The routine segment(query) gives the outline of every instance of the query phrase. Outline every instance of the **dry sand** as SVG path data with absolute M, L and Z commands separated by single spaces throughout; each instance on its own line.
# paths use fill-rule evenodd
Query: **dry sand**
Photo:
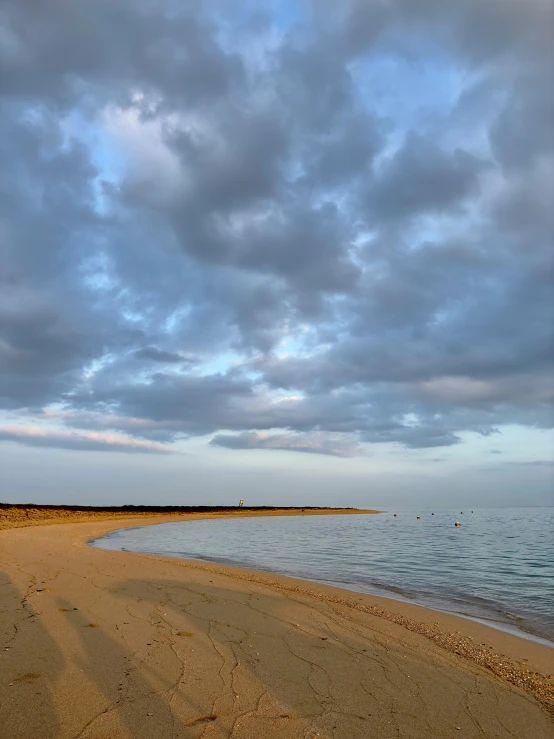
M 142 739 L 199 738 L 272 739 L 461 738 L 552 739 L 554 727 L 548 708 L 552 705 L 553 650 L 467 620 L 390 600 L 236 568 L 91 548 L 85 542 L 112 529 L 137 525 L 137 516 L 126 520 L 12 528 L 0 533 L 0 739 Z M 140 517 L 141 524 L 183 517 Z

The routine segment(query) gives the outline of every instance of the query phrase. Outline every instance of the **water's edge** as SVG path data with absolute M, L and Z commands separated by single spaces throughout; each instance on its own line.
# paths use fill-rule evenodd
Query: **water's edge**
M 522 621 L 521 625 L 502 621 L 492 617 L 479 617 L 460 611 L 453 602 L 450 607 L 446 607 L 430 602 L 433 598 L 427 599 L 404 593 L 398 588 L 361 587 L 354 583 L 346 583 L 341 581 L 304 576 L 293 573 L 282 568 L 273 568 L 257 563 L 244 562 L 234 558 L 217 558 L 184 552 L 172 553 L 153 550 L 143 551 L 134 550 L 122 546 L 116 550 L 134 554 L 145 554 L 229 567 L 245 568 L 263 573 L 285 576 L 299 581 L 336 587 L 350 593 L 361 593 L 421 607 L 428 610 L 451 615 L 481 624 L 535 643 L 554 649 L 554 641 L 534 631 L 531 625 Z M 166 525 L 165 523 L 149 524 L 115 529 L 95 538 L 88 540 L 87 544 L 94 548 L 113 549 L 102 545 L 103 540 L 112 539 L 122 532 L 150 529 Z M 178 523 L 193 523 L 193 521 L 182 521 Z

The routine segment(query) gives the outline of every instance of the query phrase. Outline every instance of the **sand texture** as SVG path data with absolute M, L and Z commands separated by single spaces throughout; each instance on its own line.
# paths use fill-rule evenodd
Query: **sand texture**
M 99 521 L 6 529 L 0 533 L 0 739 L 197 739 L 368 739 L 451 738 L 553 739 L 554 725 L 548 709 L 552 687 L 546 673 L 554 671 L 554 650 L 451 616 L 388 600 L 245 570 L 93 548 L 86 541 L 116 527 L 137 525 L 136 518 L 125 521 Z M 160 522 L 159 518 L 141 518 L 141 523 Z

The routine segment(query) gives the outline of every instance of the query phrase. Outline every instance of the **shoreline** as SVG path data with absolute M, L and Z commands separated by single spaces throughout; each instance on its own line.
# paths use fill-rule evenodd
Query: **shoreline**
M 554 650 L 554 639 L 532 630 L 527 630 L 514 624 L 496 619 L 492 616 L 479 616 L 422 602 L 403 594 L 389 593 L 386 589 L 360 590 L 349 586 L 349 584 L 317 579 L 311 579 L 303 576 L 262 567 L 252 567 L 237 561 L 220 562 L 216 559 L 165 554 L 153 552 L 142 552 L 125 549 L 119 551 L 175 559 L 190 563 L 202 563 L 219 567 L 227 567 L 238 570 L 247 570 L 261 574 L 287 577 L 301 582 L 334 587 L 352 594 L 367 595 L 409 605 L 414 605 L 435 612 L 453 616 L 474 622 L 501 632 Z M 124 529 L 139 528 L 166 523 L 186 522 L 183 518 L 176 521 L 157 522 L 145 524 L 139 524 L 135 527 L 127 526 L 113 529 L 100 536 L 87 542 L 92 548 L 105 548 L 95 543 L 105 537 Z M 288 512 L 283 514 L 277 511 L 266 514 L 271 516 L 288 515 L 316 515 L 313 513 L 309 514 Z M 380 511 L 352 509 L 349 513 L 372 514 Z M 213 518 L 214 515 L 195 514 L 190 520 L 197 520 L 205 518 Z M 342 513 L 342 509 L 332 509 L 325 515 L 338 515 Z M 217 514 L 217 517 L 231 518 L 242 515 L 238 513 L 229 515 Z M 246 513 L 241 517 L 249 517 L 253 515 L 265 515 L 261 513 L 252 514 Z
M 108 507 L 74 506 L 69 505 L 55 506 L 36 504 L 12 504 L 0 503 L 0 531 L 7 529 L 41 525 L 49 525 L 107 520 L 125 520 L 131 518 L 138 520 L 154 517 L 159 518 L 175 517 L 175 520 L 193 520 L 198 518 L 223 517 L 235 517 L 319 515 L 370 515 L 382 513 L 382 510 L 370 509 L 319 507 L 312 506 L 279 508 L 265 506 L 253 507 L 225 506 L 149 506 L 130 506 Z
M 126 554 L 180 563 L 185 567 L 192 568 L 245 580 L 250 582 L 255 581 L 265 585 L 295 592 L 315 593 L 320 588 L 337 592 L 334 596 L 340 600 L 341 596 L 352 606 L 357 607 L 356 601 L 370 601 L 370 607 L 377 606 L 380 616 L 387 618 L 387 614 L 392 614 L 394 607 L 398 606 L 402 617 L 423 619 L 425 623 L 436 623 L 435 616 L 447 617 L 456 620 L 450 624 L 455 634 L 464 634 L 454 628 L 462 625 L 457 621 L 473 623 L 487 631 L 498 632 L 503 636 L 517 640 L 522 648 L 524 644 L 532 644 L 548 650 L 554 650 L 554 643 L 537 635 L 529 634 L 516 628 L 510 630 L 499 627 L 496 621 L 487 622 L 472 616 L 434 608 L 406 599 L 354 590 L 344 586 L 317 580 L 311 580 L 303 577 L 231 563 L 223 563 L 214 561 L 146 552 L 137 552 L 130 550 L 113 550 L 95 546 L 94 542 L 119 530 L 111 528 L 96 538 L 86 540 L 86 545 L 94 549 L 101 549 L 105 551 L 116 551 Z M 138 528 L 182 521 L 155 522 L 136 526 L 124 526 L 120 529 Z M 194 520 L 210 519 L 215 516 L 199 514 Z M 515 656 L 520 657 L 521 650 L 515 647 L 515 643 L 511 646 Z M 549 666 L 554 670 L 554 651 L 552 652 L 552 662 Z M 548 666 L 548 657 L 546 664 L 541 660 L 541 666 Z
M 411 726 L 409 736 L 424 737 L 483 736 L 482 725 L 490 737 L 549 737 L 553 725 L 544 710 L 554 710 L 552 649 L 464 618 L 412 604 L 294 578 L 204 562 L 90 547 L 87 540 L 138 524 L 134 518 L 7 529 L 0 533 L 0 550 L 5 571 L 2 594 L 10 594 L 8 607 L 0 615 L 4 641 L 2 672 L 11 682 L 1 684 L 0 721 L 6 726 L 20 725 L 7 739 L 20 736 L 70 738 L 187 736 L 224 737 L 303 737 L 308 730 L 322 737 L 394 736 L 398 726 Z M 39 701 L 46 702 L 46 709 L 28 711 L 28 703 L 43 680 Z M 183 519 L 179 516 L 145 516 L 140 526 Z M 144 725 L 150 715 L 159 718 L 160 734 Z M 187 728 L 184 734 L 172 728 L 178 725 Z M 429 729 L 430 716 L 439 717 Z

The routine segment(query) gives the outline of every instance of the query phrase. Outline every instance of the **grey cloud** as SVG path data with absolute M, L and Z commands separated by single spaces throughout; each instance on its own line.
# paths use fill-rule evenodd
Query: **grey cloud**
M 153 346 L 148 346 L 138 350 L 133 355 L 139 359 L 150 360 L 155 362 L 175 364 L 176 363 L 190 364 L 194 363 L 195 359 L 178 353 L 161 350 Z
M 203 133 L 201 128 L 167 134 L 166 140 L 172 151 L 177 155 L 189 177 L 194 180 L 194 189 L 178 201 L 178 207 L 187 209 L 188 217 L 195 216 L 197 209 L 221 213 L 228 213 L 245 206 L 251 207 L 252 203 L 261 203 L 274 196 L 284 174 L 284 169 L 288 162 L 288 149 L 289 141 L 284 122 L 279 115 L 272 116 L 264 112 L 239 112 L 228 104 L 222 112 L 226 120 L 218 121 L 218 107 L 204 122 L 210 133 Z
M 340 455 L 363 444 L 396 443 L 413 449 L 458 444 L 464 432 L 487 434 L 508 423 L 548 429 L 553 423 L 552 144 L 552 71 L 546 37 L 548 2 L 475 0 L 451 5 L 433 0 L 318 4 L 310 28 L 295 23 L 286 33 L 271 33 L 271 14 L 263 25 L 240 20 L 227 3 L 185 3 L 169 14 L 160 3 L 103 1 L 94 3 L 8 2 L 3 5 L 1 114 L 0 235 L 3 275 L 0 296 L 1 405 L 47 422 L 53 405 L 64 412 L 52 421 L 72 430 L 115 431 L 156 444 L 194 435 L 215 434 L 213 443 L 235 448 L 284 448 Z M 411 119 L 403 109 L 384 117 L 372 81 L 383 63 L 407 56 L 450 68 L 461 89 L 458 101 L 437 98 L 432 114 Z M 368 69 L 367 88 L 358 82 Z
M 307 44 L 301 40 L 296 44 L 294 34 L 284 39 L 282 46 L 274 55 L 274 65 L 275 79 L 278 97 L 284 106 L 287 113 L 287 121 L 293 129 L 308 130 L 317 136 L 331 134 L 335 128 L 356 105 L 355 91 L 351 75 L 344 61 L 334 53 L 332 39 L 328 39 L 328 43 L 317 43 Z
M 15 123 L 22 112 L 19 107 L 3 106 L 1 146 L 5 165 L 0 176 L 0 213 L 3 225 L 1 235 L 3 284 L 0 301 L 1 372 L 0 395 L 6 407 L 54 402 L 80 379 L 84 367 L 115 346 L 121 349 L 136 341 L 141 332 L 137 327 L 126 324 L 108 294 L 104 295 L 103 305 L 99 307 L 94 291 L 82 288 L 81 262 L 96 247 L 100 229 L 100 222 L 92 206 L 92 182 L 97 174 L 83 145 L 70 141 L 63 148 L 59 124 L 49 112 L 36 112 L 35 119 Z
M 167 102 L 176 98 L 190 104 L 225 92 L 235 79 L 242 77 L 242 66 L 237 56 L 229 57 L 213 39 L 210 23 L 197 12 L 192 12 L 183 7 L 179 13 L 156 12 L 149 2 L 125 2 L 115 6 L 107 0 L 83 0 L 76 6 L 73 2 L 48 0 L 23 5 L 13 2 L 3 3 L 3 66 L 6 72 L 0 92 L 11 95 L 25 95 L 51 99 L 66 106 L 82 91 L 84 80 L 93 93 L 100 94 L 104 84 L 114 96 L 131 95 L 133 86 L 146 87 L 147 91 L 163 92 Z
M 489 62 L 510 52 L 521 55 L 530 52 L 542 52 L 550 47 L 550 32 L 553 16 L 551 3 L 540 0 L 498 2 L 494 0 L 468 0 L 463 3 L 445 3 L 440 0 L 393 0 L 383 3 L 354 0 L 338 5 L 331 0 L 318 5 L 320 21 L 325 28 L 340 23 L 340 48 L 344 54 L 351 56 L 391 47 L 397 52 L 412 53 L 415 43 L 437 44 L 451 53 L 455 52 L 461 59 L 473 65 Z
M 390 160 L 384 163 L 375 180 L 369 184 L 364 194 L 371 217 L 386 220 L 398 218 L 408 218 L 416 214 L 445 211 L 454 205 L 460 207 L 468 196 L 476 189 L 479 175 L 483 168 L 483 163 L 462 150 L 457 150 L 450 154 L 442 150 L 432 142 L 410 132 L 401 147 Z
M 366 176 L 371 173 L 375 156 L 380 150 L 385 139 L 384 132 L 385 124 L 366 114 L 354 111 L 338 128 L 327 135 L 321 135 L 316 141 L 310 140 L 306 148 L 305 163 L 306 173 L 298 182 L 312 188 L 323 189 L 331 187 L 337 188 L 347 183 L 351 185 L 354 178 Z
M 26 414 L 33 423 L 40 422 L 56 423 L 65 429 L 96 432 L 112 432 L 121 433 L 134 440 L 143 439 L 161 444 L 172 442 L 179 436 L 183 435 L 182 424 L 165 419 L 161 421 L 157 421 L 150 418 L 118 415 L 105 409 L 95 411 L 77 410 L 73 409 L 65 410 L 38 410 L 26 409 Z
M 158 422 L 157 428 L 165 428 L 175 436 L 179 434 L 187 435 L 209 433 L 223 426 L 230 428 L 234 418 L 238 424 L 256 410 L 256 399 L 252 382 L 239 377 L 235 378 L 218 375 L 203 376 L 175 374 L 158 372 L 148 377 L 148 381 L 130 382 L 126 374 L 118 375 L 112 367 L 100 372 L 89 387 L 83 387 L 82 392 L 74 395 L 70 400 L 73 407 L 88 412 L 115 407 L 118 416 L 152 420 Z M 149 437 L 152 431 L 146 426 L 146 433 Z M 137 427 L 135 434 L 140 436 L 141 432 Z
M 396 424 L 396 426 L 387 431 L 371 432 L 366 432 L 361 435 L 362 440 L 371 443 L 380 443 L 395 442 L 412 449 L 418 449 L 451 446 L 461 442 L 460 437 L 439 425 L 430 426 L 425 424 L 421 425 L 408 425 Z
M 507 79 L 504 91 L 504 102 L 491 126 L 489 136 L 493 152 L 503 167 L 508 170 L 523 168 L 527 170 L 539 162 L 541 156 L 554 153 L 554 95 L 549 91 L 552 81 L 552 69 L 554 62 L 554 55 L 550 42 L 544 51 L 539 45 L 528 56 L 521 59 L 517 70 L 513 76 Z M 550 2 L 551 12 L 551 29 L 554 22 L 554 8 Z
M 312 436 L 297 436 L 290 434 L 261 434 L 253 432 L 245 432 L 235 435 L 220 434 L 213 437 L 210 444 L 231 449 L 259 449 L 289 451 L 343 457 L 355 456 L 359 451 L 357 445 L 347 441 L 328 438 L 320 438 Z

